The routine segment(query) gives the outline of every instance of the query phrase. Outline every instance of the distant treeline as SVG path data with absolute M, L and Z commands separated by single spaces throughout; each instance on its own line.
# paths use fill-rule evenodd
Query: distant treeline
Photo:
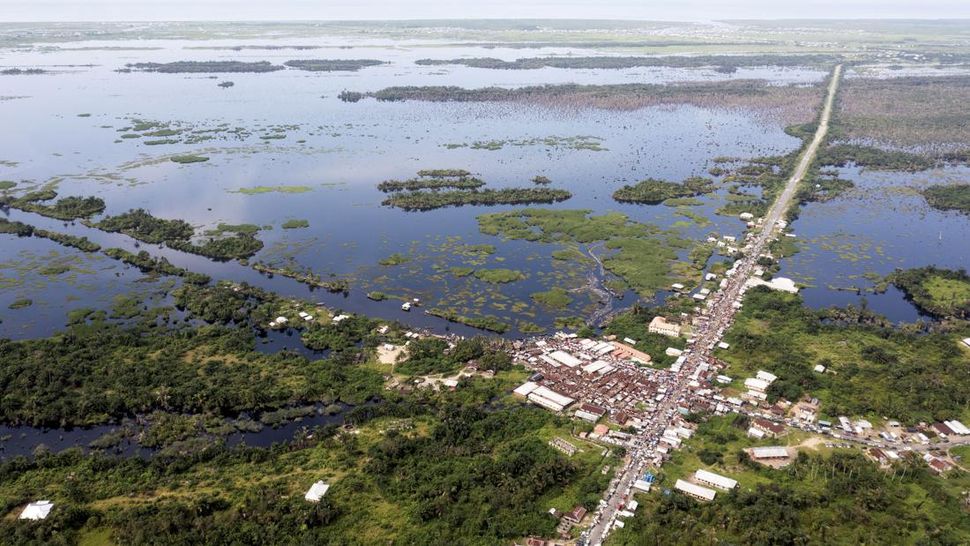
M 538 188 L 507 188 L 500 189 L 441 191 L 423 191 L 393 194 L 381 204 L 388 206 L 398 207 L 410 211 L 422 211 L 452 206 L 469 205 L 497 205 L 551 203 L 567 200 L 572 196 L 570 192 L 558 189 Z
M 241 61 L 178 61 L 165 63 L 145 62 L 127 64 L 121 71 L 131 71 L 165 73 L 261 73 L 279 71 L 288 68 L 310 71 L 356 71 L 362 68 L 384 64 L 384 61 L 368 59 L 347 60 L 335 59 L 307 59 L 286 61 L 283 65 L 272 64 L 268 61 L 245 62 Z
M 491 87 L 471 89 L 454 86 L 396 86 L 366 93 L 344 91 L 338 97 L 346 102 L 355 102 L 368 96 L 380 101 L 396 101 L 417 100 L 437 102 L 471 102 L 529 100 L 590 95 L 632 98 L 646 97 L 662 99 L 689 96 L 761 95 L 768 93 L 767 84 L 764 80 L 732 80 L 721 82 L 696 82 L 666 85 L 654 84 L 619 84 L 597 85 L 567 84 L 530 86 L 515 88 Z
M 539 69 L 548 67 L 564 69 L 625 69 L 641 67 L 663 67 L 686 68 L 714 67 L 718 72 L 734 73 L 739 67 L 766 66 L 814 66 L 836 62 L 839 58 L 835 56 L 822 54 L 804 55 L 788 55 L 767 54 L 763 55 L 713 55 L 649 57 L 645 56 L 554 57 L 521 58 L 511 62 L 495 58 L 425 59 L 416 60 L 416 64 L 429 66 L 448 65 L 462 65 L 475 68 L 517 70 Z

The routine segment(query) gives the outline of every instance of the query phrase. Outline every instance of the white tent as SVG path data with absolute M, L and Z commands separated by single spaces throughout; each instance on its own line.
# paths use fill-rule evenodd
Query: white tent
M 325 495 L 329 489 L 331 487 L 322 481 L 319 481 L 314 483 L 305 495 L 305 500 L 312 502 L 319 502 Z
M 28 504 L 20 514 L 19 519 L 42 520 L 48 516 L 53 507 L 53 503 L 48 500 L 40 500 Z

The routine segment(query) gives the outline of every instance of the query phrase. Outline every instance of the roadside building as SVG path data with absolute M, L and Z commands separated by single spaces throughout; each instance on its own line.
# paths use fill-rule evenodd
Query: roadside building
M 579 525 L 583 519 L 586 515 L 587 511 L 584 507 L 580 506 L 575 506 L 573 509 L 563 515 L 563 520 L 573 525 Z
M 675 484 L 675 489 L 696 499 L 704 501 L 713 501 L 717 493 L 713 490 L 681 479 L 678 479 Z

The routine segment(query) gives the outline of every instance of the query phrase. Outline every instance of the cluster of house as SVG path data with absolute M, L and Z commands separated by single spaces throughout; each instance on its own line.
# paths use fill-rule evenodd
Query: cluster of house
M 528 381 L 516 388 L 513 392 L 535 404 L 555 412 L 573 410 L 576 418 L 595 423 L 608 416 L 621 427 L 632 421 L 643 420 L 654 408 L 663 382 L 667 380 L 669 372 L 642 367 L 651 361 L 650 355 L 635 348 L 633 340 L 619 341 L 613 337 L 596 340 L 579 337 L 573 334 L 558 334 L 552 338 L 540 339 L 523 344 L 513 353 L 514 359 L 534 372 Z
M 269 328 L 280 328 L 285 326 L 289 323 L 289 319 L 284 316 L 278 316 L 273 320 L 269 322 Z M 299 311 L 298 315 L 300 319 L 307 323 L 312 322 L 314 319 L 313 315 L 303 311 Z

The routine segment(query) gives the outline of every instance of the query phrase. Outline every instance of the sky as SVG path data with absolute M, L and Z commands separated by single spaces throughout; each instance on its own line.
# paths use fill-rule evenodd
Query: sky
M 0 21 L 142 21 L 165 20 L 323 20 L 462 18 L 562 18 L 703 21 L 719 19 L 844 18 L 922 18 L 937 19 L 970 18 L 970 0 L 303 0 L 0 0 Z

